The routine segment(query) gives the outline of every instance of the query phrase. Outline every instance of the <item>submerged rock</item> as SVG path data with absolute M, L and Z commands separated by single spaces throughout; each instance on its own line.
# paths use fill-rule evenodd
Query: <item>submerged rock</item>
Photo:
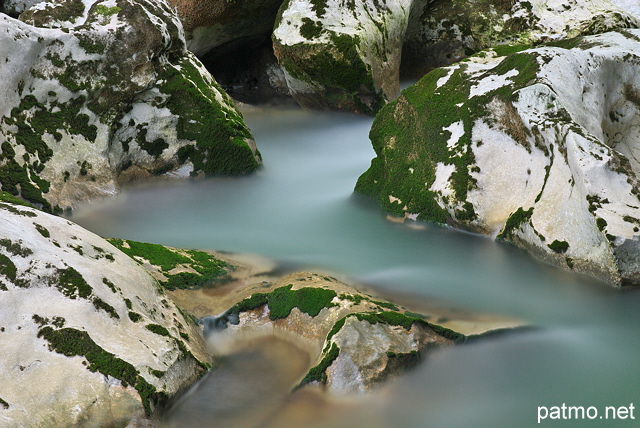
M 411 7 L 411 0 L 391 1 L 353 1 L 342 0 L 334 2 L 303 0 L 290 0 L 283 4 L 273 34 L 274 52 L 284 70 L 290 93 L 299 104 L 306 107 L 335 109 L 374 114 L 386 101 L 395 97 L 399 89 L 399 72 L 401 49 Z
M 500 44 L 510 43 L 531 44 L 600 33 L 623 28 L 636 28 L 640 26 L 640 11 L 636 2 L 624 0 L 575 0 L 569 1 L 527 0 L 492 1 L 443 0 L 415 0 L 403 48 L 403 76 L 420 77 L 433 68 L 453 63 L 480 50 Z
M 137 177 L 173 172 L 180 175 L 249 173 L 258 167 L 260 158 L 250 133 L 234 104 L 195 57 L 186 50 L 181 22 L 164 1 L 130 0 L 113 0 L 106 2 L 67 1 L 39 4 L 19 15 L 22 22 L 0 14 L 0 77 L 0 139 L 2 150 L 0 161 L 0 182 L 3 190 L 40 205 L 48 211 L 72 206 L 79 200 L 116 192 L 120 183 Z
M 0 202 L 0 346 L 2 350 L 0 404 L 0 425 L 9 427 L 30 426 L 124 426 L 131 420 L 148 414 L 169 397 L 195 380 L 210 363 L 199 327 L 182 313 L 164 293 L 155 280 L 136 262 L 103 239 L 66 220 L 28 207 Z
M 387 301 L 374 298 L 358 291 L 334 278 L 314 273 L 302 272 L 289 275 L 272 284 L 255 287 L 244 292 L 247 297 L 239 301 L 218 318 L 209 322 L 217 329 L 224 327 L 230 334 L 247 333 L 273 334 L 304 345 L 318 362 L 301 381 L 301 385 L 316 383 L 326 385 L 326 389 L 333 392 L 362 392 L 372 389 L 388 377 L 399 373 L 415 365 L 427 352 L 440 346 L 447 346 L 464 340 L 465 336 L 443 327 L 427 322 L 425 318 Z
M 453 66 L 434 70 L 380 112 L 370 134 L 377 157 L 358 181 L 356 191 L 375 197 L 388 212 L 401 217 L 445 223 L 508 240 L 550 263 L 600 278 L 616 285 L 640 285 L 640 197 L 638 152 L 640 141 L 640 30 L 623 30 L 602 35 L 585 37 L 502 56 L 495 50 L 488 50 Z

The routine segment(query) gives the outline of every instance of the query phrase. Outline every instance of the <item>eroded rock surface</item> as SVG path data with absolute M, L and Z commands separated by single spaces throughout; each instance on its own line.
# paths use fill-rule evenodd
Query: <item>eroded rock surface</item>
M 0 342 L 2 353 L 0 376 L 3 380 L 0 395 L 0 425 L 8 427 L 31 426 L 125 426 L 132 418 L 143 417 L 169 397 L 195 380 L 210 363 L 200 329 L 192 319 L 185 317 L 154 280 L 139 264 L 103 239 L 64 219 L 28 207 L 1 202 L 0 208 Z
M 640 271 L 637 263 L 640 239 L 640 189 L 638 185 L 640 138 L 640 30 L 624 30 L 557 43 L 504 56 L 496 56 L 496 51 L 489 50 L 458 64 L 431 72 L 378 115 L 372 129 L 371 136 L 377 155 L 368 171 L 360 177 L 355 190 L 375 197 L 388 211 L 398 216 L 450 224 L 508 240 L 553 264 L 598 277 L 617 285 L 640 284 Z
M 260 159 L 251 135 L 235 105 L 193 55 L 186 50 L 181 22 L 164 1 L 120 0 L 93 2 L 67 0 L 54 3 L 41 3 L 22 13 L 19 21 L 0 14 L 0 77 L 0 139 L 2 150 L 0 161 L 0 183 L 3 190 L 38 204 L 49 211 L 72 206 L 79 200 L 116 193 L 121 181 L 171 172 L 181 176 L 248 173 L 256 169 Z

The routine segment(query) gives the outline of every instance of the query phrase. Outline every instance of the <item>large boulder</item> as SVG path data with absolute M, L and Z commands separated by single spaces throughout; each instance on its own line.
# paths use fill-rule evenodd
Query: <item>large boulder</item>
M 342 0 L 332 2 L 304 0 L 289 0 L 283 4 L 273 34 L 274 52 L 284 70 L 290 93 L 297 102 L 306 107 L 335 109 L 374 114 L 386 101 L 395 97 L 399 90 L 399 69 L 402 44 L 411 7 L 412 0 L 368 0 L 364 1 Z
M 574 0 L 565 2 L 542 0 L 470 1 L 465 0 L 415 0 L 403 49 L 403 75 L 421 77 L 433 68 L 454 63 L 466 56 L 495 45 L 508 43 L 533 44 L 548 41 L 600 33 L 622 28 L 637 28 L 640 24 L 640 11 L 636 2 L 625 0 Z
M 508 240 L 553 264 L 595 276 L 616 285 L 640 285 L 640 191 L 638 154 L 640 139 L 640 30 L 623 30 L 558 43 L 556 47 L 547 46 L 499 57 L 494 50 L 485 51 L 456 65 L 434 70 L 380 112 L 374 123 L 370 134 L 377 156 L 357 184 L 356 191 L 375 197 L 387 211 L 401 217 L 445 223 Z
M 165 1 L 127 0 L 86 2 L 67 0 L 62 2 L 39 4 L 19 15 L 22 22 L 0 14 L 0 60 L 4 66 L 0 70 L 0 141 L 2 149 L 0 164 L 0 184 L 3 190 L 38 204 L 46 210 L 73 206 L 76 201 L 116 192 L 120 183 L 129 179 L 174 171 L 179 175 L 248 173 L 259 167 L 259 157 L 251 134 L 233 103 L 194 56 L 186 51 L 181 23 Z
M 200 329 L 191 318 L 186 317 L 164 293 L 156 281 L 136 262 L 103 239 L 64 219 L 47 214 L 29 207 L 0 202 L 0 346 L 2 350 L 0 404 L 0 425 L 8 427 L 35 426 L 123 426 L 133 419 L 144 417 L 178 391 L 193 382 L 211 362 Z

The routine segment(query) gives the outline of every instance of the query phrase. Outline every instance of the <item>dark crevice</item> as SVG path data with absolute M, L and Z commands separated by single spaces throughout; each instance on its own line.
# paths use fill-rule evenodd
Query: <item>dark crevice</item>
M 270 34 L 258 37 L 240 39 L 218 47 L 201 58 L 204 65 L 228 94 L 237 101 L 250 104 L 274 104 L 293 103 L 292 99 L 288 96 L 284 79 L 284 75 L 280 69 L 274 54 Z

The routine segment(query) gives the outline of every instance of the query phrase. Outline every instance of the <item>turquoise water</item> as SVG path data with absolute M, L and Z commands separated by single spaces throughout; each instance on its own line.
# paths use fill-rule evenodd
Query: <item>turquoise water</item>
M 446 302 L 451 305 L 518 317 L 542 329 L 433 354 L 427 363 L 362 404 L 354 403 L 347 413 L 332 408 L 304 423 L 308 426 L 461 426 L 535 426 L 539 406 L 599 406 L 603 416 L 605 405 L 640 405 L 640 370 L 635 360 L 640 356 L 638 333 L 640 293 L 632 291 L 618 291 L 598 282 L 535 262 L 522 251 L 480 236 L 431 225 L 415 228 L 389 222 L 376 206 L 352 194 L 357 177 L 367 169 L 374 154 L 367 136 L 372 119 L 343 114 L 271 109 L 244 113 L 264 158 L 265 167 L 253 176 L 139 186 L 127 190 L 115 198 L 78 208 L 71 219 L 98 234 L 183 247 L 257 253 L 272 257 L 292 267 L 336 272 L 358 283 L 370 284 L 382 290 Z M 636 420 L 606 420 L 597 418 L 592 421 L 549 421 L 548 426 L 636 426 Z

